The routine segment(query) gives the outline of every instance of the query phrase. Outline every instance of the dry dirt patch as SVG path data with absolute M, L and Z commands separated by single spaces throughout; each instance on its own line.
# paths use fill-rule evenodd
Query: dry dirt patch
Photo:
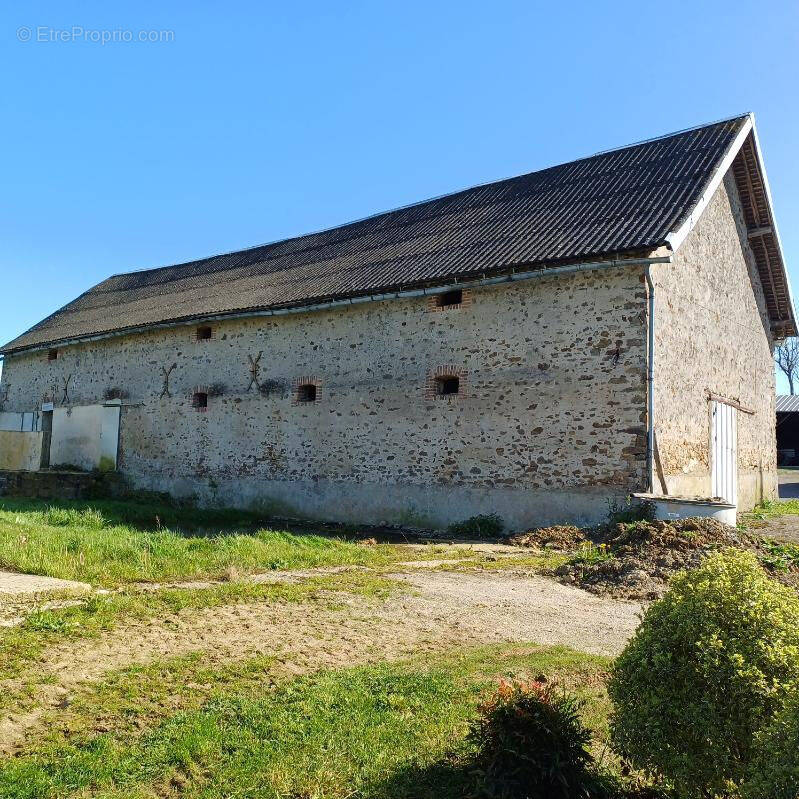
M 781 541 L 786 541 L 795 544 L 799 544 L 799 516 L 791 514 L 774 516 L 763 519 L 747 518 L 745 522 L 749 531 L 756 535 Z
M 639 623 L 640 605 L 601 598 L 544 578 L 511 576 L 500 573 L 417 572 L 394 576 L 408 583 L 413 593 L 374 601 L 355 594 L 336 594 L 336 607 L 320 603 L 293 604 L 255 603 L 180 612 L 169 617 L 124 625 L 97 638 L 60 644 L 45 652 L 34 670 L 37 681 L 46 681 L 39 694 L 40 709 L 0 719 L 0 751 L 13 752 L 30 731 L 46 723 L 48 712 L 55 712 L 81 683 L 100 681 L 109 671 L 199 651 L 212 663 L 262 655 L 276 656 L 281 670 L 293 674 L 398 658 L 464 645 L 529 641 L 544 644 L 564 644 L 586 652 L 613 654 L 619 651 Z M 0 690 L 19 688 L 20 680 L 0 685 Z
M 393 575 L 412 585 L 419 593 L 406 603 L 414 614 L 420 617 L 431 616 L 438 622 L 498 641 L 532 641 L 547 645 L 564 645 L 589 653 L 614 655 L 621 650 L 638 625 L 643 607 L 637 603 L 603 598 L 543 577 L 474 572 L 459 573 L 441 572 Z
M 18 625 L 34 608 L 49 609 L 75 604 L 81 600 L 68 599 L 91 593 L 91 586 L 84 583 L 37 575 L 23 574 L 0 570 L 0 627 Z
M 0 570 L 0 599 L 12 596 L 27 596 L 55 592 L 83 593 L 91 590 L 91 586 L 85 583 L 39 575 L 23 574 Z

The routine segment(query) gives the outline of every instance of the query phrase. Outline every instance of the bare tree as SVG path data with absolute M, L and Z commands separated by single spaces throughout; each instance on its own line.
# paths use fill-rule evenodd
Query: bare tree
M 790 395 L 795 394 L 794 387 L 794 382 L 799 379 L 799 338 L 788 338 L 782 345 L 777 347 L 775 355 L 777 365 L 786 376 L 789 383 Z

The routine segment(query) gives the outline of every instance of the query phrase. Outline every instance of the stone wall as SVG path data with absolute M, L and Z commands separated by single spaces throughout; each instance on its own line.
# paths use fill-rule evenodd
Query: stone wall
M 590 523 L 605 517 L 608 501 L 645 485 L 645 291 L 639 269 L 612 269 L 477 289 L 456 309 L 433 310 L 425 298 L 366 303 L 339 310 L 214 322 L 210 339 L 199 341 L 193 325 L 63 347 L 54 361 L 44 352 L 7 357 L 3 374 L 8 410 L 29 410 L 50 399 L 59 407 L 94 404 L 111 395 L 123 397 L 118 468 L 138 487 L 196 496 L 202 502 L 256 507 L 282 513 L 347 521 L 398 522 L 436 527 L 481 512 L 499 512 L 513 528 L 568 519 Z M 461 394 L 439 397 L 431 387 L 442 371 L 459 376 Z M 316 402 L 298 402 L 301 382 L 315 385 Z M 194 394 L 207 394 L 207 408 L 197 408 Z
M 54 361 L 45 352 L 6 357 L 2 379 L 5 411 L 31 411 L 47 400 L 63 410 L 122 397 L 118 468 L 138 487 L 196 497 L 200 502 L 255 507 L 266 511 L 344 521 L 395 522 L 436 527 L 477 513 L 498 512 L 514 527 L 562 521 L 595 522 L 605 516 L 608 501 L 645 487 L 645 431 L 646 295 L 642 269 L 631 268 L 548 278 L 470 291 L 456 308 L 442 309 L 426 298 L 359 304 L 345 309 L 214 322 L 210 338 L 200 340 L 193 325 L 63 347 Z M 745 508 L 776 493 L 772 343 L 761 289 L 749 248 L 734 182 L 729 174 L 671 264 L 652 267 L 656 286 L 656 484 L 674 495 L 710 493 L 708 392 L 754 409 L 755 414 L 738 414 L 739 506 Z M 438 396 L 436 377 L 459 377 L 458 395 Z M 313 386 L 315 402 L 304 402 L 305 386 Z
M 76 499 L 123 498 L 127 495 L 127 488 L 123 479 L 120 475 L 112 473 L 87 473 L 63 471 L 41 471 L 37 472 L 0 470 L 0 496 L 42 499 L 67 500 Z
M 756 412 L 752 416 L 738 411 L 738 479 L 739 509 L 748 509 L 761 499 L 776 496 L 775 401 L 773 346 L 762 289 L 749 245 L 737 191 L 732 175 L 728 173 L 700 220 L 679 249 L 672 264 L 652 268 L 656 286 L 656 421 L 657 461 L 656 486 L 664 482 L 669 494 L 708 495 L 711 489 L 709 392 L 738 402 Z

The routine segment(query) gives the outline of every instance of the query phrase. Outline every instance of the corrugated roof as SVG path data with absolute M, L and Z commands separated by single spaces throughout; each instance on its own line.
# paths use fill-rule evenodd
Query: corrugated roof
M 523 266 L 527 268 L 649 251 L 664 244 L 669 233 L 686 220 L 749 117 L 741 116 L 525 175 L 483 185 L 317 233 L 183 264 L 113 276 L 97 285 L 2 348 L 6 353 L 134 328 L 228 314 L 309 304 L 328 300 L 470 279 Z
M 799 412 L 799 395 L 777 395 L 776 400 L 776 412 Z

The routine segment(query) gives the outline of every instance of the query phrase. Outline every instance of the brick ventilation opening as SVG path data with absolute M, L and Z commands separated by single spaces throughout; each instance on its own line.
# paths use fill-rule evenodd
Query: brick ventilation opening
M 458 306 L 462 304 L 463 294 L 462 290 L 458 289 L 437 295 L 437 303 L 438 307 L 449 307 L 458 305 Z
M 322 383 L 318 378 L 306 376 L 293 380 L 293 404 L 304 404 L 317 402 L 321 397 L 321 389 Z
M 201 326 L 196 329 L 196 336 L 197 340 L 208 340 L 212 338 L 213 334 L 212 327 L 208 326 Z
M 440 395 L 456 395 L 459 393 L 460 383 L 460 378 L 456 376 L 454 377 L 436 377 L 436 393 Z
M 207 411 L 208 407 L 208 394 L 205 392 L 196 392 L 193 394 L 192 403 L 193 407 L 197 410 L 203 412 Z
M 56 349 L 50 349 L 48 352 L 48 361 L 52 361 L 57 360 L 58 356 L 58 350 Z
M 297 402 L 315 402 L 317 398 L 317 387 L 313 384 L 298 385 L 297 394 Z
M 460 399 L 466 397 L 466 387 L 467 371 L 455 365 L 445 365 L 428 374 L 425 386 L 425 399 Z
M 472 301 L 471 291 L 465 289 L 456 289 L 428 297 L 428 310 L 433 311 L 440 311 L 460 309 L 471 305 Z

